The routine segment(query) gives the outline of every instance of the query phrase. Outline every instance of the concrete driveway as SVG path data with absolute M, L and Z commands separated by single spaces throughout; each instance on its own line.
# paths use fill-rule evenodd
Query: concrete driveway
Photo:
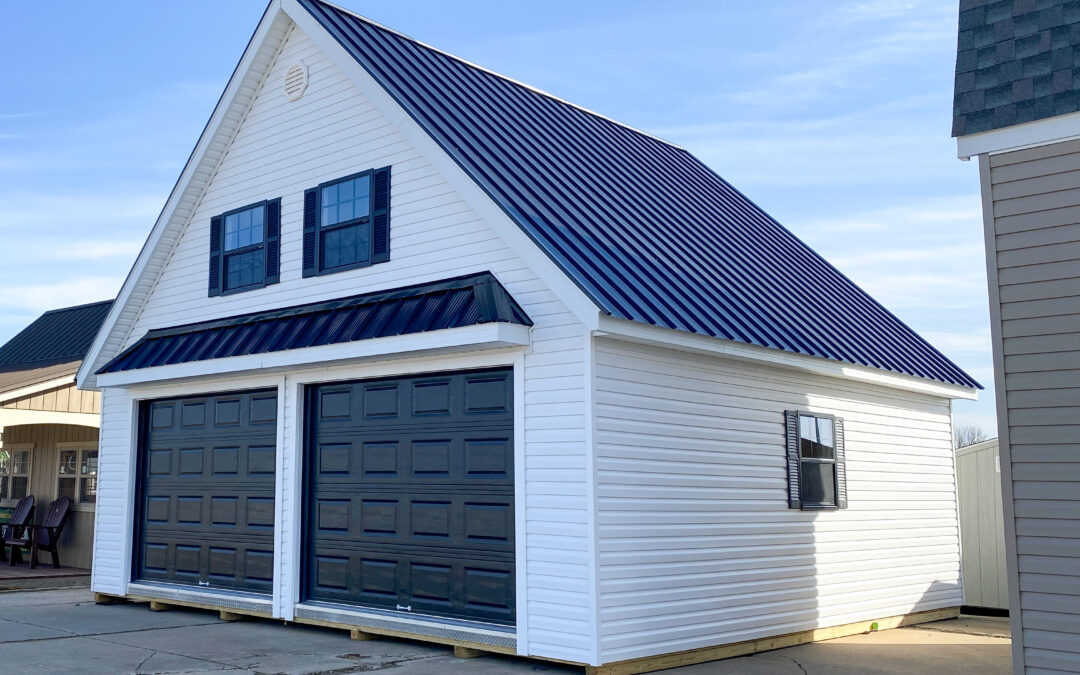
M 499 673 L 582 673 L 580 669 L 505 657 L 454 658 L 447 647 L 393 639 L 353 642 L 346 632 L 261 621 L 220 622 L 215 613 L 181 610 L 151 613 L 145 605 L 121 604 L 98 607 L 87 589 L 58 590 L 0 593 L 0 673 L 243 673 L 290 674 L 331 673 L 338 675 L 384 671 L 396 675 L 485 675 Z M 858 636 L 668 671 L 678 675 L 776 674 L 813 675 L 884 673 L 976 673 L 990 675 L 1011 673 L 1007 623 L 979 620 L 939 622 L 930 628 L 906 628 Z

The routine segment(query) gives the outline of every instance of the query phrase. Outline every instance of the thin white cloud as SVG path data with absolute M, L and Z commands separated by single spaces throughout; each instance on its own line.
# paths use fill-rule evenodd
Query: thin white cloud
M 55 283 L 33 284 L 18 286 L 7 285 L 0 289 L 0 312 L 20 309 L 40 313 L 50 309 L 87 303 L 115 297 L 123 281 L 124 276 L 94 276 L 92 277 L 80 277 Z

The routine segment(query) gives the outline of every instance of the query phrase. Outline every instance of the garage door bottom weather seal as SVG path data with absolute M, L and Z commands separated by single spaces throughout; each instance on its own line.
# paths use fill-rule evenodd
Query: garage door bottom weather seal
M 214 590 L 201 590 L 172 584 L 139 582 L 128 584 L 127 594 L 157 599 L 196 603 L 227 609 L 241 610 L 272 615 L 272 601 L 269 595 L 263 595 L 238 591 Z
M 411 633 L 415 635 L 457 640 L 479 644 L 516 649 L 516 632 L 514 628 L 476 622 L 449 620 L 435 617 L 401 616 L 396 613 L 363 610 L 327 603 L 309 603 L 296 604 L 294 613 L 297 618 L 309 619 L 364 628 L 376 628 Z

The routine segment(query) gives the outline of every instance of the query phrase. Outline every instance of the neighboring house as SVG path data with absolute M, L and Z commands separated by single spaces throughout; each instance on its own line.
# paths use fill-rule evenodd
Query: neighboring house
M 100 498 L 92 585 L 98 593 L 164 600 L 397 634 L 596 666 L 635 659 L 623 672 L 661 667 L 655 656 L 682 651 L 681 664 L 743 652 L 772 635 L 796 641 L 948 616 L 962 603 L 950 399 L 976 397 L 977 383 L 731 186 L 684 150 L 314 0 L 271 2 L 79 373 L 80 386 L 103 390 Z
M 111 305 L 110 301 L 46 312 L 0 348 L 0 431 L 3 437 L 0 452 L 0 508 L 10 508 L 28 494 L 33 495 L 40 510 L 62 494 L 74 500 L 73 515 L 62 536 L 59 551 L 62 565 L 89 568 L 92 560 L 92 541 L 97 491 L 98 437 L 100 422 L 100 394 L 76 389 L 75 374 Z M 42 560 L 52 563 L 47 553 Z
M 980 170 L 995 371 L 1014 661 L 1015 672 L 1080 672 L 1080 415 L 1080 111 L 1080 5 L 1074 2 L 1044 1 L 983 2 L 963 0 L 960 4 L 953 129 L 961 159 L 977 158 Z
M 1001 472 L 997 438 L 956 449 L 956 463 L 962 548 L 962 566 L 965 604 L 975 608 L 1004 610 L 1009 608 L 1000 474 Z

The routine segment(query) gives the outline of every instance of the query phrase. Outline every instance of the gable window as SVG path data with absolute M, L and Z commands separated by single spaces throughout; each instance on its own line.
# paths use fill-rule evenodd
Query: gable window
M 60 453 L 57 486 L 57 496 L 67 496 L 75 503 L 96 503 L 97 489 L 98 461 L 98 449 L 94 445 L 76 448 L 61 448 Z
M 278 281 L 280 212 L 280 198 L 253 204 L 230 211 L 211 219 L 209 292 L 211 296 L 231 293 L 260 288 Z
M 785 412 L 787 440 L 789 507 L 807 510 L 847 507 L 846 475 L 843 420 L 834 416 L 792 411 Z
M 14 445 L 0 448 L 0 501 L 13 501 L 21 499 L 28 494 L 31 453 L 31 446 Z
M 303 276 L 309 276 L 335 272 L 367 266 L 389 260 L 389 167 L 361 172 L 327 182 L 305 192 L 304 219 Z

